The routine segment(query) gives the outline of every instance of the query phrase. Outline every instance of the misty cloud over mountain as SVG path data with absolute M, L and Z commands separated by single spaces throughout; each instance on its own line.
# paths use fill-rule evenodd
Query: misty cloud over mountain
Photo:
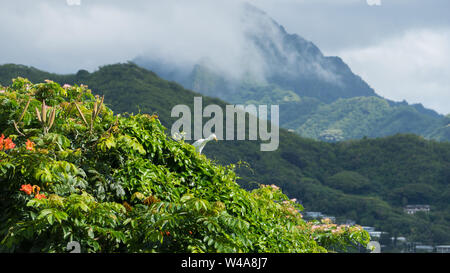
M 218 97 L 233 102 L 232 94 L 239 93 L 250 85 L 256 86 L 273 84 L 281 88 L 292 91 L 301 96 L 316 97 L 323 101 L 330 102 L 340 98 L 347 98 L 357 96 L 371 96 L 375 95 L 374 91 L 357 76 L 353 74 L 347 65 L 339 57 L 325 57 L 320 50 L 311 42 L 306 40 L 299 35 L 287 33 L 285 29 L 264 12 L 249 4 L 238 5 L 239 17 L 234 22 L 240 22 L 232 32 L 239 35 L 239 47 L 224 48 L 222 54 L 215 54 L 218 48 L 206 49 L 197 61 L 180 63 L 176 57 L 162 58 L 163 55 L 147 52 L 134 60 L 139 64 L 154 71 L 165 78 L 182 83 L 186 88 L 193 89 L 204 94 Z
M 375 86 L 377 93 L 400 100 L 402 98 L 429 101 L 443 112 L 446 106 L 431 97 L 435 94 L 446 96 L 444 82 L 430 82 L 430 78 L 416 78 L 417 83 L 420 79 L 428 89 L 413 88 L 419 84 L 404 85 L 411 91 L 405 92 L 401 85 L 383 92 L 387 85 L 379 83 L 383 78 L 383 71 L 389 74 L 389 59 L 384 67 L 367 56 L 362 49 L 347 47 L 376 42 L 381 36 L 382 30 L 376 28 L 377 24 L 388 30 L 391 36 L 401 32 L 398 28 L 412 21 L 412 9 L 417 10 L 418 1 L 384 1 L 374 14 L 364 0 L 322 1 L 305 1 L 284 0 L 279 2 L 266 0 L 242 1 L 199 0 L 185 1 L 178 0 L 156 1 L 83 0 L 80 5 L 69 5 L 63 0 L 44 1 L 18 0 L 1 2 L 2 12 L 0 34 L 3 41 L 0 45 L 0 63 L 19 63 L 58 73 L 73 73 L 81 69 L 93 71 L 102 65 L 133 60 L 139 56 L 151 64 L 159 64 L 159 72 L 176 78 L 189 77 L 197 64 L 227 79 L 236 79 L 244 77 L 249 81 L 264 83 L 276 83 L 284 88 L 295 89 L 309 79 L 313 82 L 319 79 L 329 87 L 354 94 L 345 87 L 352 85 L 366 95 L 374 92 L 370 87 L 352 74 L 347 66 L 338 58 L 325 58 L 318 48 L 308 40 L 325 45 L 326 53 L 332 52 L 330 44 L 340 46 L 333 54 L 342 53 L 357 73 L 371 79 L 368 84 Z M 409 17 L 396 24 L 390 24 L 389 20 L 402 8 Z M 421 9 L 426 16 L 416 16 L 419 22 L 436 22 L 440 20 L 426 20 L 432 9 Z M 259 11 L 248 9 L 247 1 L 270 12 L 270 16 Z M 272 16 L 288 26 L 287 32 L 272 20 Z M 378 24 L 371 23 L 374 16 L 384 16 Z M 387 6 L 389 18 L 380 12 Z M 346 21 L 336 15 L 337 11 L 350 20 Z M 304 87 L 300 94 L 310 95 Z M 286 33 L 298 33 L 306 39 Z M 429 68 L 435 70 L 435 66 L 424 66 Z M 376 76 L 366 74 L 377 72 Z M 323 9 L 329 5 L 333 9 Z M 410 58 L 402 58 L 406 63 Z M 305 75 L 300 80 L 297 75 Z M 415 74 L 404 74 L 408 77 Z M 387 49 L 382 47 L 379 52 Z

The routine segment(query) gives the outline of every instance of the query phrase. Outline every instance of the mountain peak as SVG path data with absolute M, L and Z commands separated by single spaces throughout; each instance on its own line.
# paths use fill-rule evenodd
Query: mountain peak
M 328 103 L 341 98 L 348 98 L 360 96 L 376 96 L 374 90 L 358 76 L 354 74 L 346 64 L 338 57 L 326 57 L 316 45 L 297 34 L 289 34 L 284 27 L 259 8 L 247 3 L 243 5 L 241 20 L 233 31 L 241 33 L 242 41 L 236 44 L 236 48 L 231 48 L 227 51 L 236 53 L 227 57 L 231 53 L 225 52 L 219 57 L 208 52 L 195 63 L 179 65 L 175 60 L 166 61 L 159 56 L 146 55 L 136 58 L 134 62 L 153 71 L 167 79 L 177 81 L 187 88 L 191 88 L 200 93 L 205 92 L 209 95 L 225 99 L 230 94 L 234 94 L 240 91 L 241 83 L 249 78 L 256 79 L 262 84 L 276 85 L 283 89 L 294 91 L 297 95 L 315 98 Z M 211 78 L 198 74 L 198 65 L 204 67 L 203 72 L 213 76 L 216 80 L 227 83 L 227 88 L 218 88 L 215 93 L 211 91 Z

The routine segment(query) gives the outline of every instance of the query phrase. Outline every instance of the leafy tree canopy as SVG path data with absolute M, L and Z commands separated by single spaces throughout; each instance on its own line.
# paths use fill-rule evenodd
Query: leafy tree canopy
M 367 244 L 369 236 L 360 226 L 338 226 L 327 221 L 310 223 L 304 221 L 301 214 L 302 206 L 287 198 L 276 185 L 261 185 L 253 191 L 246 191 L 237 184 L 233 165 L 222 166 L 195 152 L 194 147 L 182 141 L 176 141 L 167 136 L 157 116 L 145 114 L 129 115 L 115 115 L 103 102 L 103 97 L 94 96 L 86 86 L 64 85 L 48 80 L 43 83 L 34 84 L 23 78 L 16 78 L 10 87 L 0 87 L 0 130 L 3 135 L 0 140 L 0 236 L 0 251 L 17 252 L 63 252 L 70 241 L 79 241 L 83 252 L 322 252 L 345 249 L 350 245 Z

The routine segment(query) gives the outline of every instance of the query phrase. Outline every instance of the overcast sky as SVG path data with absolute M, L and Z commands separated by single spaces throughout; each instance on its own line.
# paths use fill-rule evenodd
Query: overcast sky
M 251 2 L 265 10 L 291 33 L 296 33 L 313 42 L 327 55 L 340 56 L 355 73 L 359 75 L 375 89 L 377 93 L 387 98 L 398 101 L 405 99 L 410 103 L 420 103 L 443 114 L 450 114 L 450 0 L 444 0 L 276 0 L 252 0 Z
M 109 0 L 0 0 L 0 63 L 19 63 L 58 73 L 73 73 L 81 69 L 95 70 L 101 65 L 131 60 L 136 56 L 150 51 L 159 55 L 183 61 L 194 61 L 206 52 L 219 58 L 225 51 L 238 57 L 243 36 L 235 31 L 239 26 L 239 3 L 245 0 L 162 0 L 158 1 L 140 0 L 129 1 Z M 313 42 L 327 55 L 339 56 L 382 96 L 398 101 L 405 99 L 410 103 L 420 103 L 443 114 L 450 114 L 450 15 L 450 1 L 444 0 L 246 0 L 264 11 L 285 27 L 288 32 L 297 34 Z M 233 58 L 223 58 L 224 65 L 232 65 Z

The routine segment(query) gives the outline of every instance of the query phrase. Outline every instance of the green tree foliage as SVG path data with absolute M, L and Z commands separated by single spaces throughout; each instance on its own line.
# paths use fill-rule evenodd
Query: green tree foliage
M 164 128 L 156 115 L 140 114 L 114 115 L 99 96 L 94 96 L 86 86 L 60 85 L 48 79 L 45 83 L 33 84 L 24 78 L 16 78 L 10 87 L 2 88 L 0 95 L 1 114 L 0 129 L 2 133 L 0 157 L 0 250 L 19 252 L 63 252 L 68 242 L 79 241 L 83 252 L 325 252 L 329 250 L 344 250 L 347 246 L 365 245 L 370 237 L 361 227 L 338 226 L 325 221 L 321 223 L 307 223 L 301 217 L 302 206 L 291 200 L 276 186 L 260 185 L 256 190 L 246 191 L 237 184 L 233 165 L 222 166 L 195 152 L 194 147 L 183 141 L 176 141 L 167 136 Z M 53 126 L 42 126 L 49 119 Z
M 360 193 L 367 192 L 370 188 L 371 185 L 370 180 L 356 172 L 346 171 L 342 171 L 326 179 L 326 184 L 333 188 L 340 190 L 347 193 Z
M 339 219 L 351 219 L 362 225 L 371 225 L 380 230 L 410 238 L 422 238 L 418 241 L 447 245 L 450 241 L 450 206 L 448 201 L 450 197 L 450 143 L 446 142 L 429 141 L 420 136 L 409 134 L 401 134 L 380 138 L 364 138 L 360 140 L 349 140 L 336 143 L 328 143 L 300 137 L 296 134 L 280 128 L 280 146 L 276 152 L 260 152 L 260 141 L 225 141 L 209 144 L 204 151 L 205 155 L 223 165 L 235 164 L 239 184 L 247 190 L 257 189 L 260 184 L 275 184 L 283 188 L 283 192 L 290 198 L 297 198 L 309 211 L 320 211 L 326 214 L 335 216 Z M 70 75 L 60 75 L 47 73 L 36 69 L 18 65 L 0 65 L 0 84 L 9 85 L 12 78 L 20 76 L 29 78 L 36 82 L 52 79 L 61 84 L 83 83 L 89 85 L 93 93 L 101 96 L 105 94 L 105 104 L 117 113 L 131 112 L 138 113 L 157 113 L 162 124 L 169 128 L 177 118 L 170 118 L 170 111 L 175 105 L 185 104 L 193 109 L 193 100 L 197 93 L 187 90 L 172 82 L 165 81 L 154 74 L 133 64 L 129 63 L 104 66 L 92 73 L 85 71 Z M 294 109 L 303 110 L 306 116 L 320 105 L 319 101 L 302 97 L 300 101 L 280 105 L 280 114 L 284 112 L 296 117 Z M 402 209 L 404 205 L 417 203 L 427 202 L 431 207 L 430 217 L 423 218 L 405 214 Z M 203 96 L 203 105 L 216 104 L 225 109 L 226 102 Z M 368 180 L 370 185 L 354 191 L 348 186 Z M 335 187 L 328 183 L 335 174 L 344 187 Z M 0 115 L 1 122 L 7 125 L 9 120 L 16 119 L 18 115 L 10 118 L 6 115 Z M 430 227 L 428 234 L 420 232 L 426 225 Z M 32 101 L 32 108 L 42 106 Z M 441 126 L 447 126 L 450 122 L 448 118 Z M 89 123 L 89 110 L 85 116 Z M 25 115 L 24 119 L 31 117 L 31 113 Z M 365 105 L 370 108 L 370 99 Z M 349 172 L 354 175 L 341 175 Z M 249 164 L 238 164 L 245 161 Z
M 420 106 L 412 106 L 407 104 L 397 103 L 392 103 L 385 99 L 377 97 L 356 97 L 354 98 L 341 99 L 329 104 L 322 104 L 305 119 L 294 121 L 290 121 L 291 125 L 300 135 L 318 139 L 322 139 L 322 134 L 328 130 L 342 130 L 342 136 L 337 141 L 344 139 L 358 139 L 365 136 L 370 137 L 376 137 L 387 136 L 399 133 L 412 133 L 439 140 L 450 140 L 449 138 L 445 138 L 445 133 L 449 131 L 444 126 L 443 121 L 443 117 L 428 113 Z

